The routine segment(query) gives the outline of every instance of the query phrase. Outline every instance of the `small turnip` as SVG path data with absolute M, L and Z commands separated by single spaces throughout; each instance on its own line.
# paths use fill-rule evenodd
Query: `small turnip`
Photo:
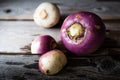
M 76 12 L 78 13 L 74 13 L 68 16 L 64 21 L 61 28 L 60 33 L 61 39 L 66 48 L 73 53 L 77 55 L 82 55 L 91 53 L 97 50 L 100 46 L 104 40 L 105 36 L 105 27 L 104 23 L 103 23 L 101 18 L 97 15 L 91 12 Z
M 41 56 L 39 60 L 39 68 L 41 72 L 47 75 L 54 75 L 58 73 L 58 72 L 62 70 L 62 68 L 66 65 L 67 61 L 67 59 L 65 55 L 62 51 L 55 49 L 57 50 L 53 50 L 46 53 Z
M 44 54 L 46 52 L 56 48 L 57 44 L 54 38 L 49 35 L 39 35 L 39 36 L 35 38 L 32 42 L 31 47 L 31 53 L 34 54 Z
M 42 2 L 36 9 L 33 15 L 34 22 L 39 26 L 41 27 L 48 28 L 55 26 L 58 22 L 60 18 L 60 12 L 58 7 L 56 7 L 58 6 L 54 4 L 49 2 Z

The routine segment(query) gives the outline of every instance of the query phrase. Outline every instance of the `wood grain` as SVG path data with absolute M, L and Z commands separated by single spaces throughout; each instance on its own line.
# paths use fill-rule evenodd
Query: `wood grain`
M 3 80 L 39 80 L 39 79 L 55 80 L 55 79 L 59 80 L 63 79 L 61 80 L 105 80 L 111 79 L 109 80 L 119 80 L 120 78 L 120 73 L 119 75 L 120 67 L 120 62 L 117 60 L 116 59 L 117 56 L 113 56 L 115 57 L 109 55 L 105 56 L 91 57 L 68 57 L 68 63 L 63 69 L 63 70 L 56 75 L 52 76 L 47 76 L 43 74 L 39 71 L 38 65 L 38 61 L 40 56 L 36 55 L 2 55 L 4 54 L 0 55 L 0 79 Z
M 33 16 L 34 11 L 38 5 L 42 2 L 48 1 L 49 2 L 56 3 L 59 8 L 62 16 L 66 16 L 70 14 L 71 13 L 77 12 L 80 11 L 88 11 L 93 12 L 99 15 L 102 19 L 107 20 L 119 20 L 120 18 L 120 11 L 119 7 L 120 3 L 118 2 L 110 2 L 112 1 L 104 2 L 100 2 L 96 0 L 71 0 L 73 1 L 65 0 L 57 0 L 59 1 L 55 0 L 34 0 L 36 1 L 32 0 L 11 0 L 7 1 L 3 0 L 0 0 L 0 20 L 33 20 L 32 16 Z
M 120 80 L 120 14 L 120 10 L 119 8 L 120 4 L 118 0 L 70 0 L 72 1 L 66 0 L 0 0 L 0 80 Z M 106 26 L 106 38 L 104 42 L 98 50 L 91 54 L 80 56 L 76 56 L 70 52 L 66 50 L 60 40 L 60 35 L 59 31 L 63 21 L 66 16 L 74 12 L 83 11 L 83 10 L 93 12 L 100 16 L 103 20 Z M 58 74 L 53 76 L 49 76 L 42 74 L 39 70 L 38 65 L 38 61 L 41 55 L 34 55 L 30 53 L 30 46 L 32 41 L 36 36 L 41 35 L 46 35 L 44 34 L 51 35 L 57 41 L 59 45 L 57 48 L 63 51 L 67 57 L 68 58 L 68 62 L 66 66 Z M 39 27 L 33 22 L 33 18 L 32 18 L 34 11 L 39 4 L 45 1 L 46 1 L 54 3 L 59 7 L 61 14 L 61 19 L 59 23 L 52 28 L 48 29 L 43 28 Z
M 41 35 L 50 35 L 55 38 L 55 39 L 58 43 L 60 40 L 60 35 L 59 33 L 61 24 L 56 25 L 54 28 L 47 29 L 36 26 L 36 24 L 32 21 L 0 21 L 0 39 L 1 37 L 0 42 L 0 52 L 11 53 L 11 52 L 18 53 L 25 53 L 30 52 L 30 45 L 32 41 L 36 36 Z M 119 26 L 120 28 L 120 23 L 116 23 L 112 22 L 114 23 L 106 23 L 106 26 L 108 30 L 111 30 L 107 32 L 106 39 L 103 45 L 103 47 L 110 47 L 108 48 L 113 47 L 120 47 L 120 31 L 118 30 L 120 30 Z

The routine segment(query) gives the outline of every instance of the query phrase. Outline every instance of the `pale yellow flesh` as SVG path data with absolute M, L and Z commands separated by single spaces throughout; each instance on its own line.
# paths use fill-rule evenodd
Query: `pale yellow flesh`
M 41 9 L 40 16 L 43 20 L 44 19 L 47 18 L 48 14 L 44 8 L 42 11 Z
M 72 25 L 71 25 L 69 29 L 69 35 L 74 38 L 77 38 L 82 35 L 83 31 L 83 28 L 81 24 L 76 23 Z

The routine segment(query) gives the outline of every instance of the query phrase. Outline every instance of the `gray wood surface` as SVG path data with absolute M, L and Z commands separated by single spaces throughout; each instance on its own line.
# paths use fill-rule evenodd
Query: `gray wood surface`
M 59 37 L 59 29 L 57 28 L 47 29 L 41 28 L 35 25 L 34 22 L 30 21 L 31 22 L 27 21 L 0 21 L 0 36 L 1 34 L 0 38 L 1 36 L 0 44 L 1 44 L 0 48 L 0 52 L 24 52 L 21 48 L 25 47 L 25 46 L 30 44 L 34 38 L 40 35 L 45 35 L 45 34 L 53 36 L 57 41 L 60 40 Z
M 68 57 L 68 64 L 64 67 L 62 71 L 56 75 L 52 76 L 47 76 L 43 74 L 39 71 L 38 64 L 38 62 L 39 56 L 35 55 L 0 55 L 0 79 L 3 80 L 40 80 L 38 79 L 47 80 L 53 79 L 51 80 L 75 80 L 73 79 L 80 80 L 120 80 L 120 64 L 118 60 L 117 61 L 116 56 L 111 55 L 95 57 L 96 56 L 90 57 L 91 56 L 83 57 L 78 57 L 72 56 L 74 57 Z
M 120 5 L 120 1 L 118 0 L 66 0 L 0 0 L 0 80 L 120 80 L 120 11 L 119 7 Z M 91 54 L 86 55 L 82 56 L 76 56 L 72 54 L 64 48 L 60 41 L 60 35 L 59 31 L 63 21 L 65 17 L 71 13 L 79 11 L 83 11 L 82 10 L 86 11 L 90 11 L 95 13 L 99 15 L 103 20 L 105 24 L 107 29 L 106 32 L 106 38 L 104 42 L 98 50 Z M 55 38 L 59 46 L 60 47 L 56 47 L 66 53 L 66 55 L 68 59 L 68 63 L 67 64 L 63 69 L 63 70 L 56 75 L 52 76 L 47 76 L 43 74 L 39 71 L 38 64 L 38 60 L 41 55 L 34 55 L 30 53 L 30 45 L 32 41 L 36 36 L 41 35 L 46 35 L 44 34 L 50 35 Z M 61 19 L 60 21 L 55 27 L 48 29 L 41 28 L 36 25 L 33 21 L 32 15 L 36 7 L 43 1 L 47 1 L 52 2 L 57 4 L 60 9 L 61 15 Z
M 16 53 L 24 53 L 29 52 L 30 45 L 33 39 L 38 36 L 41 35 L 50 35 L 55 38 L 55 39 L 58 43 L 60 40 L 60 33 L 59 35 L 60 28 L 62 24 L 57 25 L 53 28 L 47 29 L 39 27 L 32 21 L 0 21 L 0 39 L 1 37 L 0 42 L 0 52 L 4 52 L 9 53 L 13 52 Z M 106 22 L 106 24 L 107 30 L 111 30 L 109 31 L 107 31 L 106 35 L 106 39 L 103 45 L 107 47 L 119 47 L 120 45 L 120 31 L 119 33 L 120 27 L 120 23 L 116 23 L 112 22 L 110 23 Z M 109 44 L 110 43 L 112 44 Z
M 105 1 L 100 2 L 96 0 L 70 0 L 72 1 L 66 0 L 0 0 L 0 20 L 17 20 L 15 19 L 20 20 L 31 20 L 33 19 L 32 16 L 35 9 L 40 3 L 44 1 L 45 3 L 45 1 L 52 2 L 56 4 L 57 4 L 60 9 L 60 11 L 63 17 L 64 16 L 65 16 L 71 13 L 81 11 L 90 11 L 95 13 L 102 17 L 102 18 L 106 20 L 111 19 L 120 19 L 120 11 L 119 6 L 120 8 L 120 2 L 112 1 L 107 1 L 103 2 Z

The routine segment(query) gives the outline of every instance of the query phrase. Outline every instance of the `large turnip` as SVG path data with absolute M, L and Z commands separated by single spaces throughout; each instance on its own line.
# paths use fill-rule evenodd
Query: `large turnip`
M 66 48 L 73 53 L 77 55 L 82 55 L 91 53 L 97 50 L 100 46 L 104 40 L 105 36 L 105 26 L 103 22 L 100 17 L 93 13 L 89 12 L 76 12 L 78 13 L 74 13 L 68 16 L 64 21 L 61 28 L 60 33 L 61 39 Z

